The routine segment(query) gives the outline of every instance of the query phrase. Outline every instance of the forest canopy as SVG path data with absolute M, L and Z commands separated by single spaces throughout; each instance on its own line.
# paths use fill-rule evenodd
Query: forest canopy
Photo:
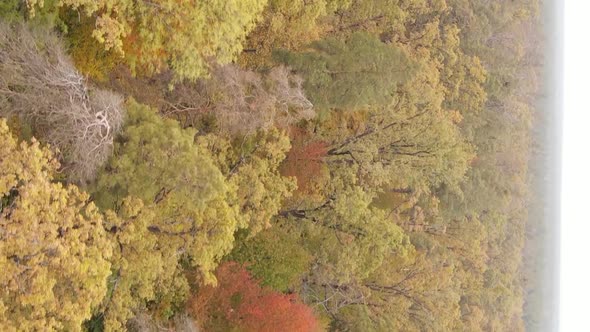
M 110 0 L 11 0 L 0 3 L 0 271 L 0 330 L 119 331 L 522 331 L 536 322 L 524 312 L 528 284 L 522 261 L 531 195 L 529 172 L 541 66 L 538 1 L 388 0 L 234 0 L 230 1 Z

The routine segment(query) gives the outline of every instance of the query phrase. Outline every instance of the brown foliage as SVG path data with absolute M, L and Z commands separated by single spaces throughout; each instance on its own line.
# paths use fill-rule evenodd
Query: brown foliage
M 117 65 L 110 73 L 108 82 L 106 84 L 109 89 L 120 92 L 126 97 L 131 97 L 139 103 L 150 106 L 157 109 L 162 109 L 166 102 L 165 95 L 171 82 L 173 75 L 171 71 L 167 71 L 149 76 L 134 75 L 125 65 Z

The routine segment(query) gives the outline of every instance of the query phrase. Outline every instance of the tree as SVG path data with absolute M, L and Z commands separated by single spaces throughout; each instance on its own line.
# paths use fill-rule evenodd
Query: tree
M 271 220 L 279 211 L 285 199 L 290 197 L 296 188 L 296 184 L 292 178 L 282 176 L 279 171 L 279 167 L 290 147 L 289 139 L 285 132 L 274 128 L 267 131 L 258 131 L 255 135 L 247 136 L 237 140 L 232 144 L 225 138 L 214 135 L 201 136 L 197 140 L 198 144 L 213 153 L 217 165 L 233 189 L 230 203 L 239 209 L 238 219 L 241 227 L 248 228 L 249 236 L 254 236 L 257 232 L 271 227 Z
M 392 252 L 403 256 L 409 243 L 402 230 L 390 220 L 382 210 L 370 206 L 374 196 L 365 192 L 352 181 L 319 207 L 303 210 L 296 209 L 283 211 L 280 215 L 290 218 L 290 223 L 298 223 L 305 239 L 305 247 L 314 255 L 316 267 L 312 274 L 316 284 L 341 284 L 356 280 L 363 280 L 382 264 L 384 259 Z
M 53 181 L 53 174 L 60 166 L 47 148 L 41 148 L 37 141 L 18 143 L 10 134 L 5 120 L 1 118 L 0 123 L 0 177 L 0 268 L 3 272 L 0 278 L 0 328 L 7 331 L 44 329 L 80 331 L 83 321 L 90 318 L 94 309 L 99 305 L 107 291 L 107 278 L 110 272 L 111 245 L 102 226 L 103 218 L 86 193 L 71 185 L 66 187 Z
M 109 91 L 98 89 L 88 85 L 85 78 L 74 67 L 56 35 L 49 31 L 39 29 L 32 31 L 22 24 L 16 24 L 13 28 L 3 22 L 0 26 L 0 115 L 7 117 L 16 116 L 33 127 L 35 135 L 44 142 L 48 143 L 60 150 L 59 155 L 69 180 L 84 183 L 94 179 L 97 171 L 107 160 L 112 150 L 113 139 L 122 125 L 124 114 L 122 107 L 122 97 Z
M 151 301 L 156 301 L 160 294 L 174 293 L 181 298 L 186 295 L 188 285 L 176 286 L 183 283 L 184 279 L 175 278 L 176 267 L 178 263 L 178 257 L 166 247 L 161 246 L 161 240 L 157 234 L 150 231 L 157 223 L 156 213 L 144 204 L 140 199 L 129 197 L 124 200 L 117 214 L 110 210 L 106 211 L 105 229 L 108 230 L 110 239 L 114 245 L 111 273 L 109 280 L 109 292 L 102 305 L 101 314 L 106 330 L 110 331 L 125 330 L 127 321 L 133 317 Z
M 87 15 L 96 17 L 96 27 L 92 35 L 104 45 L 107 50 L 111 48 L 125 55 L 126 60 L 134 72 L 140 68 L 149 73 L 157 72 L 167 66 L 173 70 L 178 80 L 187 79 L 193 80 L 206 75 L 209 67 L 208 59 L 213 58 L 220 64 L 230 63 L 242 50 L 242 44 L 248 32 L 253 29 L 260 14 L 266 4 L 266 0 L 190 2 L 180 2 L 172 0 L 142 1 L 132 0 L 101 1 L 87 0 L 59 0 L 57 6 L 81 10 Z M 32 12 L 37 7 L 43 5 L 44 0 L 25 0 Z
M 444 109 L 459 111 L 460 113 L 481 111 L 486 98 L 485 88 L 486 72 L 479 58 L 473 54 L 467 54 L 461 44 L 461 28 L 456 24 L 466 14 L 454 14 L 458 9 L 471 6 L 463 3 L 452 6 L 447 1 L 383 0 L 360 1 L 353 0 L 348 7 L 339 11 L 338 15 L 334 15 L 328 19 L 334 27 L 330 34 L 339 37 L 345 36 L 354 31 L 365 31 L 378 35 L 383 42 L 392 44 L 405 50 L 410 58 L 426 66 L 435 68 L 439 73 L 445 98 Z
M 62 11 L 61 19 L 65 22 L 67 29 L 64 35 L 64 40 L 67 47 L 68 53 L 71 57 L 73 62 L 76 67 L 82 74 L 102 83 L 107 81 L 111 72 L 124 60 L 122 56 L 113 49 L 106 50 L 103 44 L 91 36 L 96 26 L 94 17 L 81 16 L 75 11 Z M 124 92 L 117 89 L 119 93 L 124 94 Z M 109 87 L 114 90 L 113 86 Z
M 328 151 L 326 161 L 334 173 L 340 168 L 347 173 L 350 166 L 355 167 L 360 184 L 368 188 L 378 188 L 404 190 L 410 193 L 429 193 L 434 189 L 444 185 L 459 193 L 464 176 L 474 155 L 473 147 L 466 142 L 457 124 L 462 120 L 459 114 L 442 110 L 440 92 L 433 91 L 426 87 L 429 82 L 420 76 L 401 88 L 403 92 L 397 98 L 394 106 L 370 112 L 363 128 L 353 131 L 339 129 L 335 132 L 327 131 L 326 140 L 334 142 Z
M 374 305 L 371 310 L 373 315 L 383 315 L 381 319 L 392 325 L 394 330 L 415 331 L 437 331 L 460 330 L 461 319 L 459 305 L 461 292 L 458 288 L 453 273 L 455 268 L 452 261 L 447 256 L 443 248 L 434 248 L 427 250 L 417 250 L 412 252 L 406 257 L 402 258 L 394 257 L 386 262 L 383 266 L 364 282 L 370 303 Z
M 301 303 L 296 295 L 286 295 L 261 288 L 258 284 L 243 267 L 234 262 L 228 262 L 220 266 L 216 273 L 219 283 L 216 288 L 209 286 L 203 287 L 195 294 L 190 303 L 190 308 L 194 316 L 202 318 L 202 327 L 210 331 L 226 331 L 235 328 L 245 331 L 315 331 L 319 330 L 319 324 L 311 308 Z
M 270 0 L 263 12 L 261 20 L 247 38 L 244 51 L 240 58 L 240 64 L 245 65 L 249 68 L 262 69 L 272 65 L 272 51 L 282 48 L 292 50 L 299 50 L 311 42 L 320 39 L 329 30 L 330 26 L 324 22 L 326 17 L 348 6 L 348 0 L 314 0 L 310 1 L 298 0 L 293 1 L 281 0 Z
M 301 78 L 290 73 L 288 69 L 282 66 L 276 67 L 264 74 L 246 70 L 230 64 L 223 66 L 216 66 L 212 69 L 210 78 L 200 80 L 194 83 L 185 83 L 177 85 L 174 90 L 167 94 L 167 102 L 163 110 L 164 114 L 178 119 L 186 126 L 198 126 L 198 121 L 207 116 L 215 118 L 215 132 L 224 135 L 252 135 L 258 130 L 268 130 L 274 126 L 284 128 L 301 120 L 309 120 L 315 116 L 312 104 L 306 97 L 303 91 Z
M 287 206 L 292 205 L 305 205 L 304 201 L 314 205 L 325 201 L 325 197 L 323 194 L 324 188 L 330 177 L 328 167 L 326 166 L 325 159 L 328 148 L 326 143 L 318 140 L 304 129 L 299 127 L 291 127 L 289 131 L 290 132 L 292 148 L 289 151 L 285 160 L 281 165 L 280 170 L 282 175 L 296 178 L 297 182 L 297 189 L 294 193 L 293 197 L 287 202 Z
M 272 228 L 259 232 L 255 237 L 249 237 L 245 234 L 238 234 L 236 241 L 236 245 L 227 259 L 243 263 L 253 277 L 260 281 L 260 284 L 281 292 L 287 292 L 298 288 L 302 276 L 306 273 L 312 259 L 311 254 L 304 249 L 300 239 L 300 232 L 284 223 L 274 223 Z
M 96 202 L 102 207 L 117 210 L 121 207 L 125 198 L 129 196 L 140 198 L 155 213 L 154 224 L 148 225 L 148 230 L 158 237 L 158 244 L 163 251 L 172 256 L 189 255 L 192 265 L 199 268 L 208 282 L 215 281 L 211 274 L 221 257 L 231 250 L 236 229 L 247 226 L 240 224 L 237 217 L 237 207 L 230 205 L 230 198 L 235 195 L 233 186 L 227 182 L 224 176 L 216 166 L 210 153 L 194 142 L 195 130 L 182 129 L 175 120 L 161 118 L 151 109 L 130 100 L 127 108 L 128 112 L 127 124 L 115 145 L 114 155 L 98 178 L 93 192 Z
M 310 99 L 316 107 L 323 109 L 329 108 L 354 109 L 389 105 L 393 100 L 398 84 L 405 82 L 412 75 L 414 64 L 401 49 L 383 43 L 376 37 L 370 34 L 359 32 L 351 35 L 344 41 L 333 38 L 328 38 L 311 44 L 308 52 L 295 53 L 284 50 L 277 51 L 275 56 L 278 61 L 289 66 L 305 79 L 304 88 Z
M 388 256 L 380 266 L 363 279 L 357 279 L 346 282 L 315 283 L 313 277 L 305 281 L 303 292 L 306 302 L 314 304 L 323 309 L 331 318 L 331 328 L 339 330 L 372 330 L 435 331 L 458 330 L 461 325 L 460 306 L 461 292 L 453 274 L 455 267 L 445 254 L 444 249 L 433 247 L 426 250 L 410 247 L 403 256 L 395 253 Z

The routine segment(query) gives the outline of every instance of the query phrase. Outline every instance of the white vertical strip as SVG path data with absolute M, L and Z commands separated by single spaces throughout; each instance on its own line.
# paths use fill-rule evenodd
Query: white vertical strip
M 582 0 L 565 0 L 564 33 L 564 105 L 562 161 L 562 199 L 560 277 L 560 331 L 590 331 L 590 312 L 588 304 L 590 300 L 590 143 L 590 53 L 590 1 Z

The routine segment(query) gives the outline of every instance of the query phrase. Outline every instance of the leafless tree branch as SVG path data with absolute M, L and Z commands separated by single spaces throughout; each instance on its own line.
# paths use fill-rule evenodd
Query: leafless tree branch
M 63 50 L 63 46 L 57 36 L 48 31 L 32 31 L 23 25 L 10 26 L 6 24 L 0 24 L 0 115 L 5 117 L 16 116 L 32 125 L 35 136 L 59 150 L 62 163 L 70 180 L 83 183 L 92 179 L 100 166 L 108 159 L 112 148 L 113 138 L 120 129 L 123 121 L 122 97 L 109 91 L 91 88 L 84 77 L 79 73 Z

